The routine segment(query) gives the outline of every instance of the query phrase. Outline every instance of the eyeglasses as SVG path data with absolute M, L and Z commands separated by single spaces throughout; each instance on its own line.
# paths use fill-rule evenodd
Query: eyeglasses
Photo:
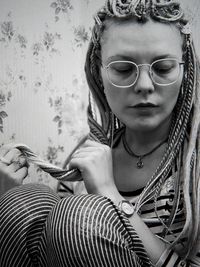
M 167 58 L 165 59 L 161 59 L 157 60 L 150 64 L 137 64 L 131 61 L 112 61 L 107 65 L 102 68 L 106 69 L 108 79 L 112 85 L 122 88 L 126 88 L 132 86 L 136 83 L 140 73 L 139 67 L 149 66 L 149 74 L 153 82 L 158 85 L 165 86 L 170 85 L 174 83 L 178 80 L 181 70 L 181 66 L 185 62 L 180 62 L 176 59 L 172 58 Z

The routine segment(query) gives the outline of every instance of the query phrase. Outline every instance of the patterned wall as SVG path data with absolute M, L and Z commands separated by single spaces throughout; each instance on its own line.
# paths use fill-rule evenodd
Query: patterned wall
M 87 94 L 88 90 L 84 73 L 84 64 L 86 51 L 91 33 L 92 16 L 105 0 L 0 0 L 0 144 L 11 143 L 24 143 L 31 147 L 38 155 L 48 161 L 60 166 L 80 137 L 87 133 L 88 129 L 86 120 Z M 199 0 L 188 1 L 184 0 L 185 6 L 189 11 L 189 16 L 191 17 L 197 46 L 199 49 L 198 29 L 200 29 L 198 19 L 199 11 Z M 54 180 L 33 166 L 30 169 L 29 177 L 26 182 L 30 181 L 43 182 L 53 187 L 57 186 Z

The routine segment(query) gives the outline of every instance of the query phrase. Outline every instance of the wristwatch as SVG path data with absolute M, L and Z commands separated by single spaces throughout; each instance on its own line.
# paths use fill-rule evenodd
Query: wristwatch
M 127 200 L 123 200 L 119 202 L 118 206 L 120 210 L 121 210 L 124 215 L 129 218 L 130 217 L 134 214 L 134 208 L 132 204 L 133 203 L 131 203 Z

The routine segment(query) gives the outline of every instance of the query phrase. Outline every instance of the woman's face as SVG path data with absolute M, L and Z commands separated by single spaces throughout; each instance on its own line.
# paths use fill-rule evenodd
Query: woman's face
M 172 112 L 177 100 L 183 76 L 183 69 L 181 66 L 181 71 L 176 82 L 170 85 L 164 86 L 155 84 L 152 80 L 149 73 L 149 66 L 145 65 L 139 67 L 140 73 L 135 84 L 127 88 L 120 88 L 112 85 L 108 79 L 105 68 L 101 68 L 102 78 L 105 90 L 105 94 L 109 105 L 114 114 L 129 128 L 133 130 L 146 131 L 152 130 L 162 126 L 165 123 L 170 121 Z M 150 20 L 145 23 L 138 23 L 133 20 L 129 20 L 118 23 L 114 22 L 109 24 L 108 29 L 104 32 L 101 44 L 102 50 L 102 65 L 108 65 L 111 61 L 124 60 L 132 61 L 138 64 L 150 64 L 156 60 L 161 59 L 174 58 L 181 62 L 182 60 L 182 38 L 178 29 L 173 25 L 161 23 Z

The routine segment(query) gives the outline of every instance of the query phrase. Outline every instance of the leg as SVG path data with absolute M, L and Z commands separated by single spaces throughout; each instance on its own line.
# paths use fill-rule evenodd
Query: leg
M 45 249 L 48 253 L 48 266 L 55 267 L 63 267 L 67 266 L 74 267 L 117 267 L 140 266 L 150 266 L 150 263 L 142 244 L 134 230 L 128 222 L 109 199 L 100 196 L 88 195 L 81 195 L 79 196 L 70 196 L 61 200 L 54 207 L 48 217 L 46 233 L 47 237 L 47 241 Z
M 1 232 L 0 237 L 0 267 L 22 267 L 43 266 L 47 266 L 45 262 L 46 258 L 41 248 L 42 234 L 44 231 L 46 219 L 50 210 L 59 201 L 59 197 L 49 188 L 43 185 L 35 185 L 26 185 L 14 188 L 6 193 L 0 200 L 0 228 Z

